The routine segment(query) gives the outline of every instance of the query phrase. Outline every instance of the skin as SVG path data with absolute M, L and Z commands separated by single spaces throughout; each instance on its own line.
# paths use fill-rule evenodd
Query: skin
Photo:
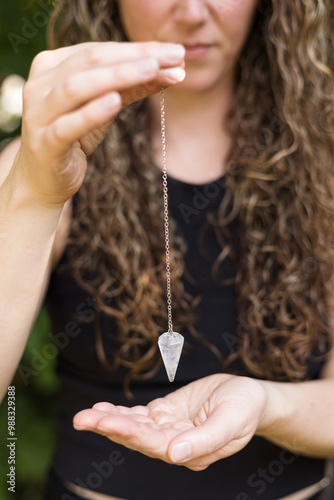
M 105 136 L 118 112 L 125 106 L 160 90 L 160 85 L 168 86 L 178 83 L 184 76 L 181 68 L 183 57 L 183 48 L 171 44 L 145 43 L 147 44 L 88 43 L 47 52 L 40 53 L 33 62 L 28 80 L 24 90 L 24 108 L 22 128 L 22 139 L 18 158 L 10 174 L 24 177 L 24 185 L 31 188 L 34 199 L 40 196 L 49 204 L 61 205 L 75 193 L 82 184 L 87 165 L 86 156 L 92 153 Z M 176 76 L 169 71 L 176 68 Z
M 168 0 L 163 2 L 147 1 L 121 0 L 119 4 L 121 16 L 129 40 L 145 40 L 174 41 L 189 46 L 200 43 L 213 44 L 205 56 L 197 59 L 185 58 L 186 79 L 179 85 L 170 88 L 166 94 L 168 161 L 169 176 L 194 184 L 209 182 L 218 178 L 223 172 L 226 159 L 234 141 L 225 126 L 225 118 L 230 108 L 234 85 L 235 67 L 255 15 L 257 0 L 186 0 Z M 149 99 L 151 114 L 151 127 L 152 147 L 155 164 L 162 168 L 161 159 L 161 140 L 159 132 L 160 100 L 158 95 L 151 95 Z M 202 138 L 194 148 L 194 137 Z
M 203 470 L 215 461 L 231 455 L 242 449 L 250 440 L 259 426 L 265 406 L 266 393 L 261 385 L 249 378 L 237 377 L 224 374 L 217 374 L 192 383 L 164 397 L 153 401 L 146 406 L 138 406 L 131 408 L 116 406 L 105 402 L 94 405 L 93 409 L 80 412 L 74 417 L 74 425 L 77 430 L 89 429 L 106 436 L 110 439 L 152 457 L 161 459 L 169 463 L 183 464 L 195 471 Z
M 201 43 L 212 44 L 212 48 L 205 57 L 197 60 L 186 60 L 186 80 L 178 87 L 177 92 L 207 92 L 214 87 L 218 87 L 220 91 L 226 80 L 230 80 L 234 72 L 235 66 L 252 24 L 258 0 L 167 0 L 160 2 L 153 0 L 122 0 L 118 2 L 123 25 L 128 38 L 133 41 L 145 41 L 154 40 L 180 43 L 186 46 Z

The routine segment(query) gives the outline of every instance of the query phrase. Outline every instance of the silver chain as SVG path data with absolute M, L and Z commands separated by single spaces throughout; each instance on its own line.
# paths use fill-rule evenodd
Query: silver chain
M 166 262 L 166 270 L 167 292 L 167 302 L 168 324 L 168 332 L 173 333 L 172 314 L 171 282 L 170 259 L 170 252 L 169 229 L 168 199 L 167 172 L 166 142 L 166 130 L 164 89 L 161 85 L 160 95 L 161 97 L 161 129 L 162 151 L 163 173 L 163 191 L 164 213 L 165 248 Z

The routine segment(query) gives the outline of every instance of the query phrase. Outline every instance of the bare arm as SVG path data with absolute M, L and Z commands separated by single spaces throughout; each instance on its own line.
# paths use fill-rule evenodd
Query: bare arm
M 258 430 L 258 434 L 281 446 L 288 448 L 304 455 L 323 458 L 328 457 L 334 458 L 334 375 L 330 378 L 298 383 L 285 383 L 265 382 L 269 396 L 263 426 Z
M 258 433 L 279 445 L 285 446 L 295 451 L 309 456 L 334 458 L 334 345 L 320 375 L 321 379 L 298 383 L 277 383 L 267 381 L 263 382 L 268 392 L 268 403 L 263 422 L 263 426 Z M 329 298 L 331 315 L 330 319 L 331 329 L 334 333 L 334 286 Z
M 2 399 L 11 380 L 22 355 L 27 340 L 42 301 L 50 273 L 50 259 L 55 238 L 56 231 L 62 211 L 61 207 L 46 208 L 32 202 L 27 192 L 15 185 L 15 176 L 10 172 L 0 188 L 0 282 L 0 334 L 1 356 L 0 393 Z M 4 150 L 0 157 L 0 170 L 3 177 L 9 166 L 13 164 L 14 157 L 19 145 L 17 140 Z

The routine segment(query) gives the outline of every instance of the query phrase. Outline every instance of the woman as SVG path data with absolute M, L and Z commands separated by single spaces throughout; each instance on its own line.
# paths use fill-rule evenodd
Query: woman
M 229 500 L 333 498 L 330 466 L 334 457 L 334 358 L 331 310 L 334 251 L 331 223 L 333 214 L 333 65 L 331 24 L 334 12 L 330 1 L 309 1 L 137 0 L 108 1 L 58 0 L 50 26 L 51 46 L 58 49 L 42 53 L 35 58 L 25 90 L 22 139 L 11 144 L 1 155 L 1 224 L 6 237 L 1 239 L 2 281 L 3 387 L 7 386 L 18 362 L 38 307 L 48 287 L 47 303 L 54 322 L 54 338 L 59 350 L 58 374 L 62 382 L 63 412 L 60 435 L 45 499 L 225 499 Z M 158 335 L 166 329 L 165 265 L 159 89 L 166 88 L 167 142 L 171 231 L 171 252 L 174 328 L 185 336 L 185 347 L 173 387 L 166 380 L 157 347 Z

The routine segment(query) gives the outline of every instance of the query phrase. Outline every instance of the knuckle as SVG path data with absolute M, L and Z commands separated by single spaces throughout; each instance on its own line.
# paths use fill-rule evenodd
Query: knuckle
M 36 138 L 34 139 L 30 139 L 27 145 L 28 150 L 31 156 L 35 156 L 38 154 L 40 146 L 39 147 L 39 142 Z
M 64 97 L 63 94 L 63 90 L 62 86 L 58 85 L 55 85 L 55 86 L 51 88 L 47 96 L 47 100 L 50 104 L 55 101 L 58 101 Z
M 88 67 L 101 65 L 103 62 L 103 56 L 101 52 L 98 47 L 94 46 L 93 46 L 89 48 L 85 51 L 84 59 L 85 57 L 85 63 Z
M 23 129 L 22 133 L 21 148 L 25 150 L 31 157 L 37 157 L 40 149 L 40 134 L 36 133 L 32 134 L 27 134 Z
M 124 67 L 122 63 L 121 64 L 117 64 L 110 68 L 108 74 L 109 72 L 109 80 L 111 84 L 112 82 L 115 89 L 121 88 L 121 87 L 131 76 L 133 69 L 128 70 Z
M 117 64 L 109 68 L 109 78 L 113 80 L 114 81 L 119 81 L 124 75 L 124 71 L 122 65 L 123 64 Z
M 151 41 L 143 44 L 143 54 L 146 56 L 150 56 L 155 55 L 160 53 L 160 43 L 155 41 Z
M 81 112 L 81 118 L 84 122 L 87 125 L 94 124 L 94 118 L 96 119 L 97 117 L 96 112 L 95 114 L 92 106 L 88 106 L 84 108 L 83 108 Z
M 76 75 L 71 75 L 67 78 L 66 78 L 63 84 L 63 92 L 66 97 L 70 99 L 71 99 L 77 96 L 78 94 L 79 89 L 79 85 L 77 80 Z
M 59 121 L 58 121 L 54 123 L 52 127 L 52 131 L 51 135 L 54 142 L 57 142 L 62 143 L 66 141 L 66 131 L 62 125 L 63 124 Z
M 46 50 L 39 52 L 34 58 L 31 65 L 31 72 L 32 74 L 36 72 L 41 68 L 44 68 L 46 62 L 49 60 L 51 51 L 47 50 Z
M 22 117 L 22 125 L 29 130 L 31 128 L 34 126 L 35 116 L 34 110 L 30 108 L 26 110 L 24 109 Z
M 27 80 L 24 85 L 23 88 L 22 94 L 24 103 L 28 101 L 33 93 L 35 89 L 35 86 L 33 81 L 31 80 Z

